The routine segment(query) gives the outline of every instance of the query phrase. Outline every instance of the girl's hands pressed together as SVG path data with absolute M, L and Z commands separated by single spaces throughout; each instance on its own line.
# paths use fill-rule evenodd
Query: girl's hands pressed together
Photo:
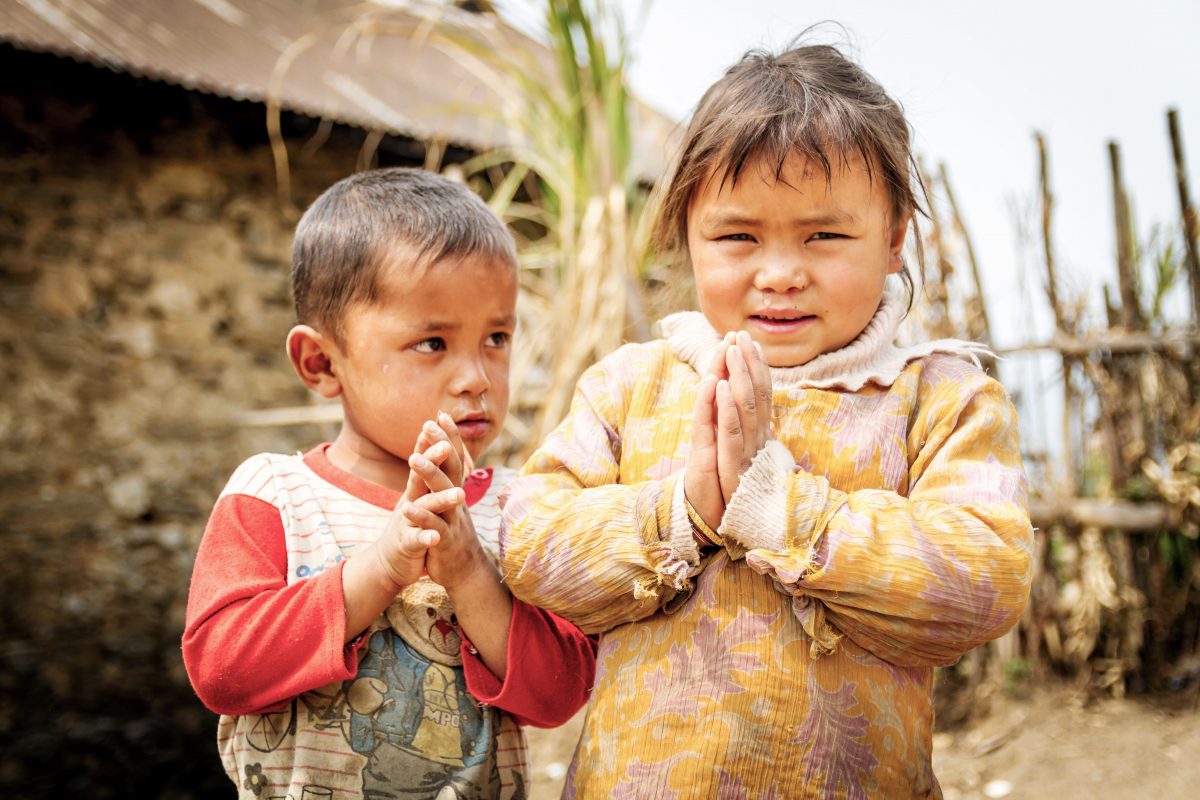
M 727 380 L 718 381 L 715 389 L 716 401 L 715 424 L 716 464 L 723 504 L 727 505 L 740 483 L 740 478 L 761 448 L 771 439 L 772 387 L 769 369 L 758 347 L 747 332 L 739 330 L 733 338 L 732 345 L 724 349 Z
M 709 527 L 714 530 L 719 526 L 724 513 L 725 503 L 718 475 L 718 447 L 716 431 L 716 388 L 719 382 L 728 378 L 727 353 L 733 338 L 731 333 L 720 343 L 707 371 L 701 380 L 693 413 L 692 444 L 685 468 L 684 489 L 686 499 Z

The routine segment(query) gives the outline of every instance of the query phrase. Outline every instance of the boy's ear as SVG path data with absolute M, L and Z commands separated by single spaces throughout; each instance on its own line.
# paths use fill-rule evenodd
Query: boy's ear
M 342 389 L 339 378 L 335 373 L 333 355 L 337 352 L 335 343 L 325 334 L 308 325 L 301 324 L 293 327 L 287 337 L 286 346 L 289 359 L 300 380 L 309 388 L 326 398 L 333 398 L 341 395 Z
M 888 273 L 893 274 L 901 272 L 904 266 L 903 259 L 903 250 L 909 228 L 910 215 L 906 214 L 893 226 L 890 236 L 889 246 Z

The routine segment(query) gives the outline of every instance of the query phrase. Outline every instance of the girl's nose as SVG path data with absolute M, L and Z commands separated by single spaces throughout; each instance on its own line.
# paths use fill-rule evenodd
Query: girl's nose
M 785 295 L 805 290 L 810 285 L 810 274 L 803 258 L 799 254 L 778 252 L 769 255 L 756 274 L 754 285 L 760 291 Z

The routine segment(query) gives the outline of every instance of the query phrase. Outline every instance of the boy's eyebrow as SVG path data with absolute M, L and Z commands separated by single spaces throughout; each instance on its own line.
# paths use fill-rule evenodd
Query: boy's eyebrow
M 418 333 L 437 333 L 455 330 L 462 326 L 457 323 L 435 320 L 429 320 L 422 323 L 418 329 Z M 513 327 L 516 323 L 516 314 L 506 314 L 489 318 L 486 323 L 488 327 Z

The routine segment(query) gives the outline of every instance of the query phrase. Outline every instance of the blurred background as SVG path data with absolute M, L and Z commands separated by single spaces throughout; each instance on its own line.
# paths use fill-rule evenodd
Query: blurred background
M 511 0 L 507 2 L 291 0 L 6 0 L 0 4 L 0 344 L 6 389 L 0 401 L 0 794 L 19 797 L 234 797 L 215 755 L 215 719 L 192 695 L 178 652 L 192 558 L 214 499 L 235 466 L 252 452 L 302 450 L 335 434 L 339 409 L 316 402 L 293 377 L 281 344 L 294 318 L 288 288 L 291 230 L 304 206 L 333 181 L 370 166 L 421 165 L 467 182 L 510 222 L 522 252 L 522 292 L 511 420 L 488 459 L 515 465 L 563 414 L 578 373 L 624 341 L 652 338 L 656 318 L 693 302 L 687 271 L 645 253 L 643 210 L 686 118 L 706 87 L 749 47 L 783 47 L 797 35 L 846 48 L 906 106 L 929 193 L 925 279 L 905 336 L 961 336 L 989 342 L 1001 359 L 987 363 L 1018 403 L 1038 534 L 1037 573 L 1030 608 L 1016 630 L 938 674 L 939 771 L 948 797 L 1072 796 L 1086 780 L 1086 796 L 1181 795 L 1200 778 L 1196 707 L 1200 691 L 1200 287 L 1193 175 L 1200 152 L 1200 8 L 1193 2 L 1008 3 L 977 8 L 958 3 Z M 535 797 L 555 797 L 577 728 L 534 734 Z M 1097 743 L 1076 751 L 1077 724 Z

